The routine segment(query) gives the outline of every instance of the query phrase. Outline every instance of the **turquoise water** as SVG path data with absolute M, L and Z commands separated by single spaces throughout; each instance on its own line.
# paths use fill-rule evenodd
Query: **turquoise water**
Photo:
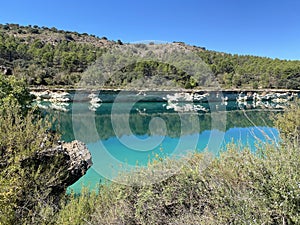
M 167 157 L 176 158 L 184 156 L 189 152 L 198 151 L 208 151 L 217 156 L 228 143 L 234 142 L 248 147 L 254 152 L 257 144 L 268 142 L 278 142 L 278 132 L 273 126 L 271 117 L 279 111 L 257 109 L 245 110 L 238 107 L 236 102 L 230 102 L 225 106 L 213 104 L 201 104 L 207 110 L 193 110 L 185 103 L 181 104 L 188 110 L 178 111 L 162 102 L 139 102 L 134 104 L 128 103 L 103 103 L 94 111 L 89 110 L 89 103 L 74 103 L 69 106 L 70 111 L 66 112 L 48 111 L 58 119 L 64 140 L 69 141 L 76 139 L 84 141 L 87 145 L 92 155 L 93 165 L 81 179 L 70 187 L 76 192 L 80 191 L 83 185 L 93 189 L 103 180 L 114 180 L 118 175 L 120 171 L 138 167 L 144 167 L 151 161 L 158 158 L 163 159 Z
M 150 152 L 137 152 L 128 148 L 121 144 L 117 138 L 114 137 L 107 140 L 101 141 L 102 145 L 98 142 L 94 143 L 89 143 L 88 147 L 93 157 L 93 161 L 94 165 L 88 171 L 86 175 L 73 185 L 70 188 L 76 192 L 80 192 L 82 186 L 88 186 L 91 188 L 95 188 L 97 184 L 106 179 L 101 174 L 104 167 L 111 171 L 110 178 L 117 176 L 120 169 L 114 168 L 107 163 L 105 158 L 102 158 L 101 152 L 103 151 L 102 143 L 110 152 L 110 154 L 122 162 L 125 162 L 131 165 L 147 165 L 150 159 L 152 159 L 158 156 L 165 157 L 172 154 L 172 149 L 174 149 L 178 142 L 178 138 L 174 138 L 166 137 L 163 144 L 156 148 L 148 151 Z M 278 139 L 278 132 L 275 128 L 267 127 L 248 127 L 246 128 L 232 128 L 225 132 L 223 143 L 223 147 L 228 143 L 234 142 L 249 147 L 254 151 L 256 144 L 260 144 L 258 140 L 264 142 L 267 140 L 265 136 L 266 134 L 274 140 Z M 198 142 L 196 150 L 202 152 L 205 148 L 211 132 L 220 132 L 218 131 L 205 131 L 201 133 L 199 142 Z M 195 138 L 196 135 L 185 136 L 186 140 Z

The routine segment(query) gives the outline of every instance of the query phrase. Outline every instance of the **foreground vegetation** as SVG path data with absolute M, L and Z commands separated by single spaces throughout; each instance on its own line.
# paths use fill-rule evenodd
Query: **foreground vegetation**
M 46 166 L 33 161 L 33 160 L 38 153 L 54 146 L 57 144 L 58 136 L 50 132 L 52 124 L 42 118 L 38 110 L 31 107 L 32 98 L 24 82 L 13 77 L 5 77 L 0 74 L 0 185 L 0 224 L 19 224 L 26 220 L 27 216 L 35 216 L 35 210 L 44 208 L 44 204 L 53 204 L 60 200 L 60 196 L 53 195 L 53 188 L 50 186 L 59 181 L 59 170 L 57 166 L 62 170 L 66 169 L 61 163 L 61 157 L 53 157 L 53 161 L 47 162 Z
M 23 82 L 18 82 L 12 77 L 1 77 L 0 88 L 1 92 L 0 143 L 0 224 L 300 224 L 300 155 L 299 146 L 300 124 L 300 111 L 299 104 L 294 106 L 283 115 L 279 115 L 276 119 L 277 126 L 281 131 L 283 142 L 279 145 L 262 145 L 254 155 L 247 149 L 241 149 L 237 146 L 231 145 L 217 158 L 212 158 L 206 153 L 196 153 L 189 158 L 178 161 L 168 160 L 161 168 L 173 168 L 181 164 L 180 170 L 168 178 L 148 185 L 148 177 L 144 174 L 151 174 L 152 169 L 161 166 L 158 159 L 146 170 L 124 176 L 131 185 L 125 185 L 118 183 L 103 184 L 100 188 L 98 194 L 85 191 L 79 196 L 57 196 L 57 200 L 47 198 L 47 194 L 54 190 L 45 188 L 47 183 L 58 176 L 53 169 L 61 167 L 59 160 L 52 162 L 51 168 L 41 168 L 29 164 L 24 164 L 24 160 L 41 149 L 41 142 L 51 147 L 57 139 L 50 136 L 45 139 L 47 124 L 35 113 L 30 108 L 24 115 L 19 108 L 28 106 L 30 95 L 19 95 L 28 91 Z
M 108 41 L 106 37 L 99 38 L 93 35 L 83 34 L 51 28 L 35 26 L 23 26 L 16 24 L 7 24 L 5 25 L 0 25 L 0 69 L 10 68 L 16 76 L 26 79 L 27 83 L 31 85 L 73 85 L 77 84 L 88 67 L 94 63 L 106 50 L 116 46 L 123 45 L 122 41 Z M 235 55 L 207 50 L 202 47 L 190 46 L 180 42 L 174 43 L 192 51 L 202 59 L 210 68 L 213 76 L 223 88 L 269 88 L 300 89 L 300 60 L 291 61 L 252 56 L 248 55 Z M 147 62 L 139 62 L 135 65 L 129 65 L 119 73 L 107 80 L 106 86 L 115 87 L 126 85 L 136 79 L 135 75 L 145 77 L 161 76 L 162 73 L 181 87 L 190 88 L 201 87 L 201 82 L 196 83 L 189 78 L 190 74 L 186 74 L 182 71 L 174 66 L 157 62 L 149 61 Z M 148 46 L 139 44 L 138 47 L 144 48 Z M 132 77 L 127 77 L 130 73 Z
M 195 154 L 188 162 L 184 163 L 180 171 L 167 179 L 151 185 L 139 186 L 133 182 L 130 186 L 122 185 L 117 183 L 101 186 L 99 195 L 83 193 L 79 198 L 72 198 L 57 215 L 57 222 L 65 224 L 195 224 L 300 224 L 300 189 L 299 178 L 300 161 L 299 142 L 297 146 L 287 142 L 280 147 L 272 146 L 263 146 L 255 155 L 246 149 L 240 149 L 236 146 L 228 146 L 227 150 L 217 159 L 213 159 L 208 163 L 209 158 L 202 154 Z M 177 162 L 170 161 L 166 167 L 176 166 Z M 204 169 L 203 164 L 209 164 Z M 146 177 L 143 182 L 147 182 Z M 151 167 L 147 170 L 151 171 Z

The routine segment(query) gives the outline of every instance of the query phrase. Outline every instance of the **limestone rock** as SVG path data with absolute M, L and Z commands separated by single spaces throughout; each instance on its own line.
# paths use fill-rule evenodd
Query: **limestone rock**
M 49 177 L 52 178 L 45 183 L 43 183 L 44 189 L 50 190 L 49 196 L 59 196 L 64 193 L 67 187 L 73 184 L 83 176 L 92 165 L 92 158 L 90 153 L 88 149 L 84 143 L 80 141 L 76 140 L 69 143 L 59 143 L 57 146 L 50 149 L 46 149 L 39 151 L 33 156 L 22 160 L 22 167 L 34 167 L 41 170 L 40 176 L 45 177 Z
M 62 146 L 64 154 L 65 154 L 69 157 L 68 164 L 69 166 L 67 170 L 69 174 L 69 179 L 67 179 L 67 183 L 70 185 L 76 182 L 79 178 L 83 176 L 92 165 L 92 158 L 90 153 L 85 144 L 82 142 L 76 140 L 69 143 L 63 143 Z

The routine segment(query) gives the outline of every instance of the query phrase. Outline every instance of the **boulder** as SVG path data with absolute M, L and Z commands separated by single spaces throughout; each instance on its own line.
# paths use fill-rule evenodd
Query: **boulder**
M 51 178 L 47 182 L 43 182 L 43 189 L 50 191 L 48 197 L 52 197 L 59 198 L 60 195 L 64 193 L 67 187 L 73 184 L 83 176 L 92 165 L 92 158 L 90 153 L 88 149 L 84 143 L 75 139 L 73 142 L 67 143 L 61 142 L 56 146 L 50 149 L 46 149 L 39 151 L 33 156 L 22 160 L 22 167 L 33 166 L 41 171 L 40 176 Z
M 74 183 L 86 173 L 88 169 L 92 166 L 92 158 L 90 153 L 88 149 L 84 143 L 76 140 L 69 143 L 65 143 L 61 145 L 64 154 L 65 154 L 69 157 L 68 162 L 69 166 L 67 170 L 68 174 L 68 179 L 66 180 L 66 184 L 70 185 Z

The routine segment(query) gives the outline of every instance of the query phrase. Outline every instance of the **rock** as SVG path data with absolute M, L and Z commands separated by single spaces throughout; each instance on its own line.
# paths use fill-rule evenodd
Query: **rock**
M 32 157 L 23 159 L 21 165 L 24 167 L 31 167 L 33 166 L 38 169 L 39 168 L 42 172 L 39 176 L 49 177 L 49 172 L 51 178 L 45 185 L 44 189 L 50 190 L 49 198 L 59 198 L 60 195 L 64 193 L 67 187 L 73 184 L 83 176 L 92 165 L 92 158 L 90 153 L 88 149 L 84 143 L 76 140 L 69 143 L 59 143 L 56 147 L 39 151 Z M 43 143 L 40 148 L 43 148 Z
M 181 92 L 183 93 L 179 93 L 169 94 L 167 95 L 166 98 L 168 102 L 192 102 L 193 100 L 193 94 L 187 93 L 185 93 Z
M 85 144 L 82 142 L 76 140 L 69 143 L 66 143 L 62 144 L 62 146 L 64 154 L 68 154 L 66 155 L 70 157 L 68 164 L 69 163 L 68 171 L 69 175 L 69 179 L 67 180 L 67 184 L 70 185 L 74 183 L 86 173 L 88 169 L 92 166 L 92 158 L 90 153 Z

